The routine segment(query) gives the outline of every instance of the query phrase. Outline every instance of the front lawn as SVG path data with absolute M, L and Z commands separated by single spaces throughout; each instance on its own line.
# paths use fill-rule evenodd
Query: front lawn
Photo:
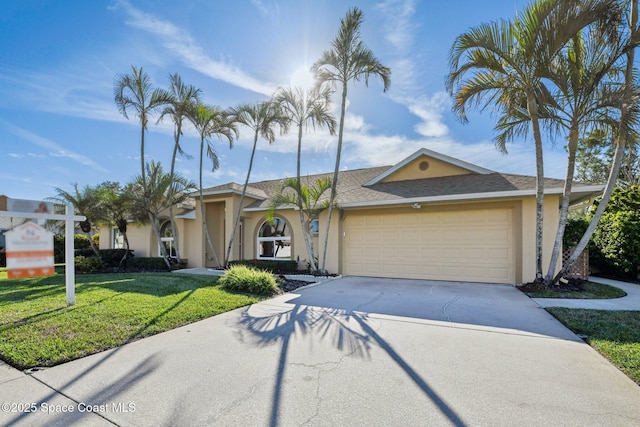
M 265 297 L 227 292 L 217 285 L 215 277 L 184 274 L 158 273 L 115 274 L 76 275 L 76 304 L 70 307 L 66 306 L 64 274 L 49 277 L 14 280 L 0 280 L 0 359 L 20 369 L 42 366 L 51 366 L 122 345 L 128 342 L 165 331 L 262 300 Z
M 575 333 L 584 337 L 587 342 L 599 352 L 617 366 L 634 381 L 640 385 L 640 311 L 610 311 L 579 309 L 555 308 L 547 308 L 550 313 Z

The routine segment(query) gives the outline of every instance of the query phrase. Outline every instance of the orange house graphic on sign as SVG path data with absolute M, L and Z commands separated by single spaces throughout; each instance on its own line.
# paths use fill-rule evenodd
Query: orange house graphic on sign
M 49 276 L 54 274 L 54 264 L 53 233 L 32 222 L 28 222 L 5 233 L 6 243 L 6 260 L 7 264 L 8 278 L 21 278 L 43 276 Z

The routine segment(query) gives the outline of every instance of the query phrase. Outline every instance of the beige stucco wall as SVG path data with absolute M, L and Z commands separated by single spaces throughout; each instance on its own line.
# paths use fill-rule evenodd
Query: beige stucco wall
M 527 283 L 535 280 L 536 260 L 535 254 L 536 228 L 536 200 L 534 196 L 523 200 L 522 225 L 522 258 L 523 262 L 522 269 L 522 283 Z M 545 205 L 543 223 L 543 274 L 545 274 L 550 261 L 555 237 L 559 220 L 559 195 L 545 196 Z M 561 260 L 559 260 L 558 268 L 560 268 Z
M 393 173 L 384 179 L 383 182 L 387 182 L 407 180 L 440 177 L 469 174 L 472 173 L 468 170 L 427 156 L 420 156 L 397 171 Z M 428 162 L 428 168 L 424 171 L 420 169 L 420 164 L 425 161 Z
M 522 199 L 486 201 L 470 203 L 423 205 L 423 209 L 469 209 L 487 206 L 507 206 L 513 208 L 515 267 L 517 283 L 525 283 L 535 279 L 535 196 Z M 240 196 L 209 198 L 207 204 L 207 216 L 219 259 L 223 261 L 233 225 L 233 209 L 229 206 L 237 206 Z M 196 208 L 196 219 L 178 219 L 181 257 L 188 259 L 189 267 L 213 267 L 212 263 L 206 259 L 207 248 L 198 204 Z M 326 264 L 326 269 L 331 273 L 342 273 L 343 268 L 341 264 L 343 245 L 344 219 L 349 213 L 337 209 L 333 212 Z M 543 263 L 544 270 L 548 266 L 559 218 L 559 195 L 545 197 L 544 240 Z M 292 236 L 292 258 L 300 261 L 299 268 L 307 268 L 308 256 L 302 234 L 298 211 L 291 209 L 286 209 L 278 211 L 278 216 L 286 220 Z M 136 256 L 158 256 L 157 243 L 150 226 L 130 224 L 128 228 L 128 236 L 130 244 Z M 260 226 L 265 219 L 265 211 L 243 212 L 244 230 L 243 259 L 253 259 L 257 257 L 256 237 Z M 324 241 L 327 211 L 321 215 L 319 222 L 319 234 L 314 239 L 316 252 L 321 260 Z M 100 230 L 100 248 L 111 247 L 112 238 L 109 230 Z M 384 208 L 386 213 L 391 214 L 406 211 L 409 207 Z M 231 259 L 240 259 L 239 243 L 236 242 Z M 370 208 L 363 211 L 381 212 L 381 208 L 375 209 Z M 244 205 L 254 201 L 250 199 Z

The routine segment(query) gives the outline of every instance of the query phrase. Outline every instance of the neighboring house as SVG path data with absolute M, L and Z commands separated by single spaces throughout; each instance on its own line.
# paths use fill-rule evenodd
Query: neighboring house
M 497 173 L 426 149 L 421 149 L 395 165 L 339 172 L 337 207 L 332 219 L 326 266 L 328 272 L 348 275 L 516 284 L 532 281 L 535 277 L 535 255 L 536 177 Z M 297 210 L 285 206 L 276 212 L 276 224 L 269 224 L 265 217 L 269 202 L 280 184 L 280 180 L 250 183 L 245 197 L 240 228 L 237 233 L 231 259 L 298 259 L 300 268 L 305 268 L 308 260 Z M 231 235 L 234 214 L 238 209 L 242 185 L 231 183 L 203 190 L 208 223 L 218 257 L 223 258 Z M 216 267 L 208 251 L 200 217 L 200 207 L 196 204 L 195 209 L 184 212 L 185 217 L 179 221 L 181 257 L 188 259 L 188 267 Z M 555 179 L 545 179 L 544 241 L 544 263 L 549 263 L 559 217 L 559 209 L 564 181 Z M 149 226 L 131 226 L 128 233 L 131 246 L 137 256 L 158 256 L 158 246 Z M 574 183 L 571 202 L 578 203 L 602 192 L 603 185 Z M 318 221 L 315 246 L 321 254 L 326 220 L 326 211 Z M 113 234 L 101 232 L 101 248 L 112 247 Z M 332 176 L 325 174 L 302 178 L 312 183 L 319 177 Z

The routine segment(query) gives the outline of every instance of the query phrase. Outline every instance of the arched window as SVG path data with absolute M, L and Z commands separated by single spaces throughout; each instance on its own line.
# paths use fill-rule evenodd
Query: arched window
M 161 242 L 164 246 L 168 256 L 171 258 L 175 258 L 176 256 L 175 250 L 174 239 L 172 231 L 171 222 L 167 221 L 162 225 L 160 230 Z M 158 251 L 158 256 L 163 256 L 159 246 Z
M 283 259 L 291 260 L 291 235 L 287 222 L 280 218 L 274 218 L 273 224 L 265 220 L 259 229 L 257 239 L 257 249 L 258 259 L 285 260 Z

